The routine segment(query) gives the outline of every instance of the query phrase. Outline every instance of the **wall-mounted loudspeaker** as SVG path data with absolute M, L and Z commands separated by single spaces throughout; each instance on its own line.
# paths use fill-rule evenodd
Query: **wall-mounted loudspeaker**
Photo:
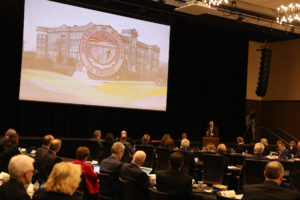
M 264 48 L 260 50 L 261 52 L 260 69 L 258 79 L 257 87 L 256 92 L 257 96 L 263 97 L 266 95 L 268 84 L 270 70 L 271 58 L 272 50 L 268 48 Z

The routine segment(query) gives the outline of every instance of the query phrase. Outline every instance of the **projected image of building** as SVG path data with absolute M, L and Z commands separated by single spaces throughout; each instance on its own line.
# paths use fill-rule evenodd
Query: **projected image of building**
M 96 24 L 90 23 L 83 26 L 69 26 L 63 25 L 59 27 L 46 27 L 38 26 L 36 29 L 36 52 L 35 59 L 48 59 L 56 63 L 75 63 L 77 70 L 85 70 L 80 59 L 80 54 L 79 49 L 81 38 L 86 31 Z M 123 30 L 119 34 L 124 46 L 124 60 L 118 74 L 118 78 L 122 79 L 122 74 L 127 73 L 132 74 L 140 79 L 155 79 L 155 77 L 159 72 L 160 62 L 159 58 L 160 54 L 160 48 L 156 45 L 148 45 L 138 40 L 138 32 L 134 29 L 129 29 Z

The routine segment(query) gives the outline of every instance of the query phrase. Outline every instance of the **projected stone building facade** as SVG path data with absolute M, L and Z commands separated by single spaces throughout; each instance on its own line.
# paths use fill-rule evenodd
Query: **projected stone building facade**
M 94 26 L 96 24 L 90 23 L 84 26 L 69 26 L 63 25 L 59 27 L 44 27 L 38 26 L 36 30 L 37 33 L 36 38 L 36 59 L 44 59 L 46 58 L 56 62 L 59 60 L 66 62 L 71 59 L 75 62 L 78 68 L 82 68 L 83 67 L 80 61 L 80 55 L 79 48 L 81 39 L 85 31 Z M 123 62 L 120 70 L 121 70 L 133 73 L 157 73 L 159 69 L 159 60 L 160 50 L 157 45 L 149 45 L 142 42 L 138 40 L 138 32 L 134 29 L 128 29 L 126 30 L 122 30 L 119 34 L 121 38 L 124 45 L 124 51 L 125 53 Z

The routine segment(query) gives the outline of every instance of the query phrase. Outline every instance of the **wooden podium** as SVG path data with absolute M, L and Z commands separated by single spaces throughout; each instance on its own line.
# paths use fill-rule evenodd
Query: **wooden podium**
M 217 146 L 220 142 L 220 138 L 218 137 L 208 137 L 204 136 L 203 138 L 202 136 L 202 145 L 203 147 L 210 143 L 214 144 L 216 146 L 217 148 Z

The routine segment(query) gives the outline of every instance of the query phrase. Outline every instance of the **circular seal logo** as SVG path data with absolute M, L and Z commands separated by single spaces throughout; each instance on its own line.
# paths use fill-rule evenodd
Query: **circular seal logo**
M 83 64 L 90 72 L 97 76 L 102 77 L 107 77 L 112 75 L 116 73 L 120 68 L 123 62 L 124 58 L 124 45 L 118 33 L 111 26 L 99 25 L 95 25 L 86 31 L 83 35 L 80 41 L 79 52 L 80 50 L 80 57 Z

